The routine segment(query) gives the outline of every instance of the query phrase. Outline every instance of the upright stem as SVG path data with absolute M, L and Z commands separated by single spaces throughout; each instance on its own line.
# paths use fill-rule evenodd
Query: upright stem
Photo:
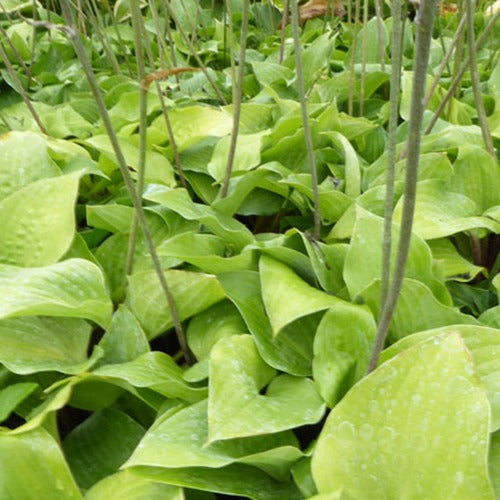
M 314 237 L 316 240 L 320 238 L 321 220 L 320 204 L 317 172 L 311 131 L 309 125 L 309 120 L 305 95 L 303 72 L 302 66 L 301 49 L 299 26 L 299 16 L 297 0 L 291 0 L 292 23 L 294 43 L 294 47 L 296 66 L 297 84 L 301 107 L 306 147 L 307 149 L 311 171 L 314 206 Z
M 360 2 L 361 0 L 355 0 L 354 28 L 354 31 L 352 45 L 352 50 L 350 64 L 350 77 L 349 84 L 348 107 L 348 114 L 352 116 L 353 115 L 354 101 L 355 77 L 355 70 L 354 70 L 357 47 L 357 40 L 359 29 Z
M 366 68 L 367 46 L 368 31 L 367 27 L 368 21 L 368 0 L 364 0 L 363 7 L 363 26 L 362 49 L 362 67 L 361 71 L 360 92 L 359 116 L 363 116 L 364 110 L 364 91 L 366 76 Z
M 229 31 L 229 44 L 228 42 L 230 59 L 231 70 L 232 92 L 233 90 L 232 98 L 233 106 L 237 99 L 238 87 L 237 82 L 236 69 L 234 36 L 233 21 L 233 14 L 231 0 L 225 2 L 227 12 Z
M 99 110 L 100 115 L 116 156 L 119 168 L 122 175 L 128 192 L 131 198 L 138 217 L 138 221 L 150 253 L 154 268 L 167 301 L 178 340 L 184 355 L 185 360 L 190 365 L 193 361 L 193 357 L 189 350 L 182 327 L 175 302 L 163 272 L 161 264 L 153 242 L 150 230 L 145 217 L 140 198 L 135 188 L 115 131 L 105 105 L 98 83 L 86 54 L 85 49 L 76 29 L 72 13 L 70 9 L 69 0 L 59 0 L 62 10 L 75 51 L 87 78 L 92 93 Z
M 177 29 L 180 34 L 184 40 L 189 46 L 192 57 L 193 56 L 201 70 L 205 75 L 208 81 L 213 88 L 218 97 L 223 104 L 227 106 L 227 101 L 220 91 L 197 52 L 190 39 L 187 35 L 179 22 L 177 17 L 175 13 L 167 1 L 166 5 L 170 15 L 176 24 Z
M 459 70 L 450 85 L 448 90 L 434 114 L 432 119 L 425 131 L 425 135 L 429 134 L 432 130 L 449 100 L 454 94 L 456 88 L 458 88 L 459 83 L 468 69 L 470 62 L 469 56 L 463 62 Z M 500 17 L 500 11 L 497 11 L 491 18 L 487 25 L 475 43 L 474 49 L 469 49 L 472 50 L 479 51 L 493 28 Z
M 402 23 L 402 9 L 401 0 L 394 0 L 392 4 L 392 12 L 393 26 L 391 56 L 392 65 L 390 91 L 390 111 L 388 135 L 388 151 L 386 185 L 385 205 L 384 216 L 382 264 L 381 289 L 380 310 L 384 309 L 390 282 L 390 271 L 392 240 L 392 223 L 394 199 L 395 166 L 397 159 L 396 147 L 397 145 L 397 132 L 399 112 L 399 101 L 400 85 L 402 65 L 402 38 L 403 34 Z
M 283 7 L 283 16 L 281 26 L 281 36 L 280 43 L 279 60 L 279 64 L 283 63 L 284 56 L 284 52 L 286 28 L 288 21 L 289 0 L 284 0 Z
M 0 58 L 4 63 L 7 71 L 12 80 L 15 85 L 17 91 L 18 91 L 29 110 L 34 120 L 38 126 L 41 132 L 48 135 L 47 129 L 45 127 L 24 89 L 21 82 L 18 77 L 17 74 L 9 60 L 3 46 L 0 41 Z
M 379 320 L 377 335 L 368 368 L 368 373 L 376 368 L 380 354 L 383 349 L 388 330 L 399 296 L 402 287 L 411 238 L 416 195 L 422 121 L 425 108 L 423 106 L 433 24 L 436 7 L 436 0 L 423 0 L 418 11 L 416 21 L 417 29 L 414 67 L 409 129 L 408 156 L 406 170 L 404 198 L 397 257 L 394 272 L 394 276 Z
M 375 0 L 375 5 L 377 24 L 377 32 L 379 48 L 380 68 L 382 72 L 385 72 L 385 49 L 383 37 L 383 9 L 381 4 L 381 0 Z
M 474 20 L 472 6 L 472 0 L 465 0 L 466 7 L 467 29 L 467 35 L 469 51 L 469 61 L 473 92 L 478 116 L 478 119 L 487 151 L 496 159 L 495 151 L 487 120 L 481 93 L 479 73 L 478 74 L 474 30 Z
M 249 0 L 244 0 L 243 3 L 242 23 L 240 35 L 240 47 L 238 73 L 236 85 L 236 90 L 234 91 L 233 114 L 233 125 L 230 145 L 226 167 L 224 181 L 221 190 L 220 197 L 224 198 L 227 194 L 233 166 L 238 136 L 240 120 L 243 82 L 245 66 L 246 42 L 248 32 Z
M 145 67 L 143 44 L 144 42 L 141 13 L 137 0 L 130 0 L 131 13 L 134 36 L 135 53 L 136 57 L 139 87 L 139 158 L 137 172 L 137 179 L 136 190 L 142 207 L 142 196 L 144 184 L 146 156 L 147 111 L 147 91 L 142 84 L 146 74 Z M 125 270 L 126 275 L 131 275 L 137 238 L 138 222 L 137 211 L 135 211 L 130 230 Z
M 433 82 L 426 95 L 425 100 L 425 105 L 426 109 L 440 81 L 442 75 L 452 55 L 458 40 L 462 33 L 465 26 L 466 17 L 462 17 L 453 38 L 447 51 L 440 65 L 436 71 Z

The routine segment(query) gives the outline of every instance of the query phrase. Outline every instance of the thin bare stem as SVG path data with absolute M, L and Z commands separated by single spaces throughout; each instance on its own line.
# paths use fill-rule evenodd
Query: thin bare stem
M 388 148 L 385 203 L 382 251 L 382 264 L 381 287 L 380 310 L 384 308 L 390 284 L 390 272 L 392 241 L 392 225 L 394 198 L 395 167 L 397 159 L 396 147 L 397 145 L 397 131 L 399 112 L 399 99 L 402 63 L 402 40 L 403 34 L 402 11 L 401 0 L 393 0 L 392 7 L 393 31 L 392 36 L 391 59 L 392 65 L 390 91 L 390 112 L 388 134 Z
M 286 28 L 288 21 L 289 0 L 284 0 L 283 7 L 283 16 L 281 26 L 281 36 L 280 43 L 279 60 L 279 64 L 283 64 L 286 33 Z
M 314 237 L 317 241 L 320 237 L 321 221 L 320 201 L 319 196 L 318 179 L 311 131 L 309 125 L 309 120 L 305 95 L 303 71 L 302 66 L 301 48 L 299 28 L 299 14 L 297 0 L 291 0 L 292 25 L 294 42 L 294 47 L 296 66 L 297 84 L 301 108 L 305 139 L 306 146 L 308 154 L 311 171 L 314 206 Z
M 82 41 L 74 28 L 75 24 L 68 0 L 59 0 L 66 23 L 71 28 L 70 35 L 75 51 L 85 73 L 105 128 L 116 156 L 119 168 L 132 201 L 138 217 L 138 221 L 150 253 L 154 268 L 167 301 L 170 312 L 179 343 L 183 351 L 185 360 L 189 364 L 194 361 L 188 347 L 174 300 L 164 274 L 161 263 L 157 254 L 148 224 L 142 207 L 141 200 L 135 188 L 115 131 L 105 105 L 98 83 L 86 54 Z
M 131 16 L 134 35 L 135 55 L 136 57 L 139 87 L 139 158 L 137 172 L 137 177 L 136 190 L 142 207 L 142 196 L 144 184 L 146 156 L 147 109 L 147 91 L 142 84 L 146 74 L 144 56 L 143 42 L 144 42 L 141 13 L 137 0 L 130 0 Z M 125 270 L 126 275 L 130 275 L 132 271 L 134 254 L 136 245 L 138 228 L 138 218 L 136 209 L 133 217 L 130 230 Z
M 377 33 L 379 49 L 380 67 L 381 71 L 385 73 L 385 50 L 383 36 L 383 9 L 381 3 L 382 0 L 375 0 L 375 6 L 377 25 Z
M 172 149 L 174 160 L 176 166 L 180 181 L 183 187 L 187 189 L 187 185 L 182 166 L 178 149 L 165 100 L 161 87 L 159 83 L 158 79 L 154 79 L 157 93 L 160 103 L 162 109 L 162 113 L 164 117 L 169 139 Z M 175 68 L 171 70 L 164 70 L 160 71 L 160 76 L 171 76 L 168 74 L 177 74 L 186 70 L 194 71 L 198 68 Z M 146 40 L 146 51 L 150 65 L 154 66 L 154 60 L 146 30 L 144 30 L 144 37 Z M 147 88 L 148 84 L 148 76 L 141 82 L 141 86 Z
M 425 135 L 429 134 L 432 130 L 449 100 L 453 97 L 454 93 L 467 70 L 470 63 L 469 56 L 463 62 L 459 70 L 450 85 L 448 90 L 434 114 L 432 119 L 425 131 Z M 500 11 L 497 11 L 491 18 L 487 25 L 477 40 L 475 47 L 475 51 L 478 52 L 486 40 L 489 34 L 495 25 L 497 20 L 500 18 Z
M 411 238 L 416 195 L 422 121 L 425 108 L 423 106 L 432 32 L 436 7 L 436 0 L 423 0 L 418 11 L 416 21 L 417 29 L 411 107 L 410 113 L 408 159 L 406 169 L 404 199 L 397 256 L 394 272 L 394 276 L 378 324 L 378 330 L 368 368 L 368 374 L 376 368 L 380 354 L 383 350 L 388 330 L 399 296 L 402 287 Z
M 355 0 L 354 31 L 353 36 L 351 57 L 350 64 L 349 94 L 348 97 L 348 114 L 352 116 L 353 115 L 354 103 L 355 76 L 354 70 L 357 47 L 357 40 L 359 29 L 360 4 L 360 0 Z
M 248 32 L 249 4 L 249 0 L 244 0 L 243 5 L 242 22 L 240 34 L 240 47 L 238 73 L 236 84 L 236 90 L 234 94 L 233 111 L 233 125 L 230 145 L 223 184 L 221 190 L 220 197 L 224 198 L 227 194 L 233 166 L 238 136 L 240 120 L 243 85 L 246 48 L 246 43 Z
M 363 7 L 363 26 L 362 49 L 362 66 L 361 70 L 360 91 L 359 116 L 363 116 L 364 110 L 364 99 L 366 75 L 366 69 L 367 47 L 368 27 L 367 29 L 368 21 L 368 0 L 364 0 Z
M 232 5 L 231 0 L 225 2 L 227 12 L 229 31 L 229 49 L 231 70 L 232 92 L 233 90 L 232 99 L 233 105 L 237 99 L 237 90 L 238 88 L 236 82 L 237 79 L 236 72 L 235 49 L 234 42 L 233 16 Z
M 41 132 L 48 135 L 48 132 L 30 100 L 26 93 L 18 76 L 12 65 L 9 60 L 5 51 L 2 43 L 0 41 L 0 59 L 2 59 L 5 65 L 6 69 L 14 84 L 17 90 L 21 96 L 24 102 L 28 108 L 34 120 L 38 126 Z
M 92 26 L 93 30 L 96 34 L 100 41 L 107 59 L 110 63 L 113 70 L 117 75 L 121 75 L 121 70 L 115 55 L 113 51 L 110 46 L 108 38 L 103 30 L 101 17 L 96 14 L 100 11 L 99 10 L 94 0 L 87 0 L 87 16 Z
M 184 40 L 188 45 L 190 49 L 191 55 L 193 56 L 201 70 L 204 74 L 220 100 L 222 104 L 227 105 L 227 101 L 217 86 L 197 52 L 190 39 L 187 35 L 179 22 L 175 13 L 171 7 L 167 2 L 166 4 L 169 12 L 176 25 L 178 31 L 181 35 Z
M 170 49 L 171 59 L 171 63 L 173 67 L 177 67 L 177 59 L 175 51 L 175 44 L 173 38 L 172 31 L 170 25 L 170 10 L 168 7 L 167 0 L 163 0 L 163 7 L 165 19 L 165 27 Z M 178 75 L 176 73 L 175 78 L 178 85 L 180 80 Z
M 458 40 L 462 33 L 465 26 L 466 17 L 462 17 L 453 38 L 447 51 L 440 65 L 436 71 L 433 82 L 432 82 L 431 86 L 427 92 L 425 99 L 425 107 L 427 107 L 441 79 L 443 73 L 446 68 L 455 48 Z
M 484 105 L 481 94 L 479 72 L 478 74 L 474 30 L 474 21 L 472 5 L 472 0 L 465 0 L 466 7 L 467 29 L 467 37 L 469 49 L 469 61 L 472 85 L 478 118 L 479 123 L 487 151 L 496 159 L 495 151 L 486 116 Z

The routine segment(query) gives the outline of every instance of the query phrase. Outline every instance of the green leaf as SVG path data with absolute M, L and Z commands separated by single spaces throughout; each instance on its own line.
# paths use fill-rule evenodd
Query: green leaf
M 88 261 L 80 259 L 70 259 L 62 262 L 39 268 L 29 268 L 25 269 L 0 264 L 0 296 L 3 300 L 0 304 L 0 318 L 8 318 L 29 315 L 40 315 L 80 317 L 93 320 L 105 328 L 111 318 L 112 305 L 105 289 L 103 277 L 99 268 Z
M 252 61 L 251 65 L 256 78 L 262 86 L 269 86 L 276 82 L 280 82 L 284 83 L 288 86 L 294 79 L 294 72 L 290 69 L 284 66 L 267 61 L 262 62 L 258 61 Z
M 263 254 L 260 261 L 260 274 L 262 286 L 262 296 L 272 327 L 274 336 L 278 335 L 283 328 L 298 318 L 329 308 L 337 304 L 340 300 L 335 297 L 310 286 L 285 265 Z
M 42 179 L 52 177 L 56 177 L 60 175 L 60 171 L 51 160 L 47 152 L 47 144 L 41 135 L 31 132 L 19 132 L 13 131 L 0 137 L 0 201 L 6 197 L 32 182 Z
M 352 198 L 356 198 L 361 192 L 361 178 L 359 161 L 356 152 L 351 144 L 344 135 L 339 132 L 331 131 L 333 132 L 323 132 L 322 134 L 330 138 L 335 146 L 339 147 L 343 151 L 345 160 L 344 171 L 345 187 L 344 191 L 346 195 Z
M 197 221 L 205 226 L 212 232 L 224 240 L 226 244 L 236 251 L 241 251 L 243 247 L 254 242 L 254 238 L 251 232 L 242 224 L 228 215 L 222 214 L 205 205 L 193 202 L 185 189 L 168 189 L 161 186 L 150 186 L 143 196 L 147 199 L 157 202 L 179 214 L 185 219 L 191 221 Z
M 261 290 L 259 274 L 251 271 L 243 271 L 223 274 L 219 276 L 219 280 L 229 298 L 238 309 L 253 336 L 260 354 L 265 361 L 272 367 L 293 375 L 306 376 L 311 374 L 312 350 L 312 343 L 315 330 L 285 328 L 277 337 L 273 337 L 271 325 L 267 317 L 261 295 Z
M 376 279 L 381 277 L 382 269 L 382 251 L 383 219 L 357 206 L 356 211 L 357 215 L 350 246 L 346 256 L 344 270 L 344 278 L 351 297 L 354 298 Z M 427 243 L 414 234 L 411 241 L 405 274 L 408 278 L 412 278 L 420 281 L 429 287 L 433 292 L 437 299 L 447 305 L 451 305 L 451 299 L 443 283 L 439 282 L 432 274 L 432 255 Z M 399 237 L 399 227 L 393 224 L 392 231 L 393 241 L 397 241 Z M 396 244 L 392 244 L 392 262 L 394 266 L 398 249 Z
M 103 366 L 95 370 L 92 374 L 102 377 L 109 377 L 122 380 L 134 387 L 143 388 L 148 388 L 159 393 L 166 397 L 175 398 L 179 398 L 190 402 L 197 401 L 206 397 L 206 388 L 192 388 L 182 379 L 182 370 L 171 357 L 162 352 L 148 352 L 138 357 L 132 361 L 124 363 Z
M 207 136 L 214 136 L 221 137 L 230 133 L 232 129 L 232 118 L 231 114 L 213 107 L 197 105 L 179 108 L 179 107 L 169 110 L 169 117 L 174 135 L 179 151 L 182 151 L 191 145 L 199 141 Z M 164 116 L 160 116 L 152 122 L 152 127 L 160 130 L 165 138 L 168 138 L 168 133 L 166 127 Z
M 243 171 L 248 171 L 259 165 L 260 161 L 260 154 L 262 139 L 264 132 L 257 132 L 259 133 L 244 135 L 239 133 L 237 141 L 232 172 Z M 225 136 L 217 144 L 214 149 L 211 161 L 207 166 L 208 172 L 216 181 L 222 181 L 225 175 L 229 150 L 230 148 L 231 136 Z
M 88 225 L 94 227 L 104 229 L 113 233 L 129 233 L 131 224 L 133 217 L 134 209 L 125 205 L 113 204 L 109 204 L 107 205 L 86 205 L 86 216 Z
M 454 172 L 449 182 L 449 186 L 450 190 L 462 194 L 475 202 L 480 214 L 484 213 L 487 209 L 500 204 L 500 183 L 499 166 L 497 162 L 483 147 L 464 145 L 458 149 L 458 156 L 453 165 Z
M 44 371 L 57 371 L 62 373 L 75 374 L 88 369 L 87 351 L 91 333 L 91 326 L 83 320 L 72 318 L 26 317 L 0 320 L 0 362 L 12 372 L 24 375 Z
M 427 286 L 416 280 L 405 278 L 402 287 L 394 315 L 389 330 L 391 340 L 397 340 L 412 333 L 448 325 L 459 324 L 478 324 L 477 320 L 472 316 L 461 313 L 458 309 L 445 305 L 438 301 Z M 380 313 L 379 308 L 380 304 L 380 280 L 376 280 L 362 291 L 361 296 L 377 318 Z
M 77 195 L 80 173 L 75 173 L 65 176 L 41 179 L 26 185 L 17 191 L 4 198 L 0 203 L 0 262 L 22 266 L 41 266 L 57 262 L 70 246 L 74 235 L 75 227 L 74 207 Z
M 479 228 L 485 228 L 495 233 L 500 232 L 500 222 L 483 215 L 474 201 L 468 197 L 450 190 L 445 182 L 438 180 L 420 181 L 417 193 L 413 231 L 423 239 L 431 239 L 440 238 L 470 229 Z M 395 222 L 401 220 L 403 198 L 400 198 L 395 208 L 394 217 Z
M 155 337 L 174 326 L 164 292 L 160 285 L 158 277 L 155 271 L 136 272 L 129 277 L 129 288 L 126 303 L 141 324 L 149 338 Z M 226 294 L 215 276 L 206 274 L 179 270 L 166 270 L 164 275 L 174 299 L 179 317 L 181 321 L 197 314 L 223 299 Z
M 104 351 L 104 355 L 100 361 L 100 365 L 120 363 L 131 361 L 150 350 L 148 341 L 135 316 L 121 303 L 113 316 L 110 324 L 99 345 Z
M 7 499 L 21 499 L 48 498 L 56 500 L 76 500 L 82 498 L 66 463 L 63 454 L 56 442 L 45 429 L 42 428 L 15 435 L 0 434 L 0 497 Z
M 144 430 L 138 423 L 125 413 L 109 408 L 95 412 L 67 435 L 63 443 L 63 448 L 67 461 L 80 488 L 86 489 L 105 477 L 118 471 L 119 467 L 126 461 L 141 439 L 144 434 Z
M 373 316 L 366 308 L 351 303 L 339 303 L 328 310 L 322 319 L 317 329 L 314 344 L 313 375 L 321 395 L 329 407 L 333 407 L 354 383 L 361 379 L 365 374 L 377 329 Z
M 213 346 L 222 338 L 247 332 L 246 325 L 241 316 L 236 308 L 231 302 L 225 300 L 218 303 L 206 310 L 196 315 L 189 323 L 186 333 L 188 344 L 191 350 L 198 360 L 207 359 Z
M 317 422 L 324 413 L 324 406 L 311 379 L 282 375 L 272 380 L 276 372 L 261 359 L 251 335 L 239 335 L 220 340 L 212 350 L 210 358 L 209 398 L 208 413 L 208 442 L 226 439 L 271 433 Z M 265 397 L 258 392 L 269 383 Z
M 464 499 L 475 498 L 494 499 L 487 473 L 489 406 L 481 385 L 474 372 L 469 354 L 459 334 L 449 334 L 421 343 L 389 361 L 357 384 L 331 412 L 320 436 L 313 456 L 312 471 L 319 493 L 327 493 L 343 488 L 352 498 L 404 498 L 410 491 L 413 496 L 441 500 L 445 491 L 449 498 Z M 414 480 L 418 470 L 418 481 Z
M 491 435 L 490 451 L 489 456 L 489 469 L 490 479 L 497 498 L 500 497 L 500 432 L 497 432 Z
M 155 182 L 160 183 L 166 186 L 175 186 L 173 167 L 165 156 L 153 150 L 147 150 L 146 157 L 145 179 L 150 182 Z M 111 160 L 117 165 L 118 165 L 114 150 L 107 135 L 95 135 L 81 142 L 90 146 Z M 139 159 L 140 155 L 139 148 L 126 139 L 121 137 L 119 143 L 126 161 L 129 166 L 136 170 L 139 165 Z
M 479 273 L 487 274 L 487 269 L 476 265 L 461 256 L 453 244 L 449 239 L 444 238 L 429 241 L 428 244 L 432 252 L 433 259 L 442 262 L 445 279 L 457 281 L 469 281 L 476 277 Z
M 29 396 L 38 388 L 38 384 L 30 382 L 26 382 L 24 383 L 18 383 L 12 384 L 0 390 L 0 422 L 6 420 L 19 404 Z
M 492 415 L 490 424 L 492 433 L 500 428 L 500 359 L 498 355 L 498 350 L 500 346 L 500 330 L 483 326 L 467 325 L 451 325 L 410 335 L 392 345 L 383 352 L 380 358 L 380 363 L 383 363 L 410 347 L 425 340 L 441 335 L 451 333 L 459 333 L 472 357 L 474 364 L 475 371 L 483 383 L 484 389 L 490 403 Z
M 246 497 L 256 500 L 298 500 L 302 498 L 296 486 L 291 482 L 281 482 L 275 480 L 265 473 L 254 467 L 241 464 L 232 464 L 219 469 L 197 467 L 173 469 L 140 466 L 132 468 L 133 472 L 151 480 L 206 491 Z
M 136 450 L 124 466 L 129 467 L 142 465 L 171 468 L 198 467 L 220 468 L 235 462 L 240 462 L 258 467 L 269 473 L 273 472 L 278 474 L 277 480 L 286 480 L 286 476 L 292 463 L 302 456 L 293 433 L 288 432 L 207 443 L 208 430 L 207 409 L 207 400 L 183 409 L 166 418 L 156 422 L 152 429 L 146 434 Z M 281 454 L 281 462 L 274 457 Z
M 161 483 L 136 475 L 131 470 L 125 470 L 109 476 L 96 483 L 91 489 L 86 492 L 85 500 L 155 500 L 184 500 L 185 498 L 182 488 Z

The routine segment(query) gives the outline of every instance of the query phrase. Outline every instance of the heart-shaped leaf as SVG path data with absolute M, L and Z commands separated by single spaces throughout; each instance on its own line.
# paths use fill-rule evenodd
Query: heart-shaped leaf
M 298 276 L 287 266 L 278 261 L 267 256 L 263 255 L 260 260 L 260 274 L 262 286 L 262 296 L 275 336 L 286 326 L 298 318 L 329 308 L 340 302 L 337 298 L 309 285 Z
M 475 375 L 469 352 L 458 334 L 449 334 L 436 337 L 413 347 L 379 367 L 376 371 L 358 383 L 331 412 L 320 436 L 313 456 L 312 467 L 313 476 L 320 493 L 328 493 L 344 488 L 349 498 L 404 498 L 409 492 L 416 497 L 439 500 L 445 491 L 448 498 L 475 498 L 490 499 L 494 498 L 487 474 L 487 459 L 489 440 L 489 405 L 479 380 Z
M 312 381 L 306 378 L 299 378 L 288 375 L 282 375 L 276 378 L 270 383 L 276 373 L 260 357 L 252 337 L 247 334 L 221 339 L 211 351 L 210 366 L 208 420 L 209 427 L 208 438 L 209 442 L 226 439 L 271 433 L 317 422 L 324 413 L 324 405 Z M 265 396 L 258 392 L 269 383 Z
M 90 262 L 82 259 L 70 259 L 62 262 L 39 268 L 21 268 L 0 264 L 0 319 L 30 315 L 38 315 L 76 317 L 90 319 L 105 327 L 111 318 L 112 305 L 105 289 L 103 276 L 99 268 Z
M 492 415 L 490 432 L 500 429 L 500 358 L 498 354 L 500 347 L 500 330 L 483 326 L 467 325 L 452 325 L 413 334 L 406 337 L 392 345 L 383 352 L 380 358 L 381 363 L 385 362 L 411 346 L 433 337 L 449 333 L 459 333 L 472 356 L 476 373 L 480 378 L 491 406 Z
M 127 304 L 141 324 L 149 338 L 154 337 L 173 326 L 171 314 L 163 290 L 160 285 L 158 277 L 155 271 L 135 272 L 129 279 L 129 290 L 127 296 Z M 211 275 L 180 270 L 166 270 L 164 274 L 175 302 L 180 320 L 188 318 L 206 309 L 224 298 L 225 294 L 220 284 L 215 276 Z
M 57 262 L 69 248 L 74 236 L 75 224 L 74 207 L 77 195 L 80 172 L 63 176 L 37 180 L 25 186 L 6 197 L 0 203 L 0 262 L 22 266 L 41 266 Z
M 34 430 L 14 435 L 0 434 L 0 497 L 5 499 L 38 498 L 48 498 L 56 500 L 81 500 L 81 495 L 65 461 L 63 454 L 55 440 L 44 428 Z

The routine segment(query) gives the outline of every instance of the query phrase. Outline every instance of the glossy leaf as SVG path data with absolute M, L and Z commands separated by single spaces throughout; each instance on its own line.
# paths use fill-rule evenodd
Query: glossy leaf
M 498 354 L 500 350 L 500 330 L 483 326 L 465 325 L 453 325 L 417 333 L 406 337 L 391 346 L 382 353 L 380 362 L 383 363 L 408 348 L 423 341 L 443 334 L 456 333 L 460 334 L 467 348 L 472 356 L 475 370 L 484 385 L 484 389 L 490 403 L 492 416 L 491 423 L 491 432 L 500 429 L 500 358 Z
M 63 443 L 63 448 L 67 461 L 80 488 L 87 489 L 100 480 L 111 474 L 115 473 L 131 454 L 144 434 L 144 429 L 128 415 L 119 411 L 111 409 L 104 409 L 93 414 L 69 433 Z
M 316 334 L 314 344 L 313 377 L 318 386 L 321 395 L 329 407 L 333 407 L 336 403 L 353 384 L 363 377 L 366 371 L 376 332 L 376 326 L 373 316 L 366 308 L 351 303 L 339 303 L 327 311 L 320 322 Z
M 110 324 L 99 345 L 104 351 L 104 355 L 100 362 L 101 365 L 121 363 L 132 361 L 141 355 L 149 351 L 149 343 L 143 331 L 134 315 L 123 305 L 119 305 L 118 309 L 114 314 Z
M 91 333 L 91 326 L 83 320 L 71 318 L 31 317 L 27 316 L 22 318 L 5 319 L 0 321 L 0 362 L 14 373 L 23 374 L 35 373 L 41 371 L 56 371 L 71 374 L 78 373 L 88 368 L 87 351 Z
M 383 219 L 357 206 L 356 211 L 356 220 L 350 246 L 346 256 L 343 275 L 350 294 L 352 298 L 359 294 L 376 279 L 381 277 L 382 259 L 382 247 Z M 451 305 L 450 297 L 444 285 L 433 276 L 432 269 L 432 254 L 427 244 L 414 234 L 411 241 L 409 254 L 405 274 L 409 278 L 421 281 L 431 289 L 438 300 L 446 304 Z M 392 235 L 395 242 L 399 237 L 399 228 L 393 224 Z M 398 246 L 395 243 L 392 247 L 392 261 L 394 264 Z
M 311 365 L 312 359 L 312 345 L 314 332 L 306 329 L 291 329 L 285 328 L 277 337 L 273 337 L 271 325 L 267 316 L 261 296 L 261 290 L 259 274 L 251 271 L 242 271 L 223 274 L 218 277 L 228 297 L 238 309 L 253 336 L 260 355 L 272 367 L 293 375 L 310 375 L 312 371 Z
M 260 132 L 255 134 L 239 135 L 236 146 L 233 168 L 233 172 L 242 171 L 248 171 L 256 167 L 260 162 L 260 152 L 263 132 Z M 227 161 L 231 140 L 230 136 L 226 136 L 219 141 L 214 149 L 212 158 L 210 162 L 207 166 L 208 172 L 216 181 L 223 181 L 227 165 Z
M 459 324 L 478 324 L 477 320 L 472 316 L 462 313 L 456 308 L 444 305 L 437 300 L 429 288 L 419 281 L 407 278 L 403 282 L 401 293 L 389 330 L 390 338 L 396 340 L 412 333 L 448 325 Z M 377 318 L 379 313 L 380 291 L 380 281 L 376 280 L 362 292 L 361 296 Z
M 38 388 L 38 384 L 30 382 L 21 383 L 12 384 L 0 390 L 0 422 L 6 420 L 19 404 L 24 400 Z
M 413 231 L 423 239 L 431 239 L 440 238 L 470 229 L 479 228 L 485 228 L 493 232 L 500 232 L 500 222 L 483 215 L 474 201 L 466 196 L 449 190 L 448 186 L 443 181 L 437 180 L 419 182 L 419 188 L 417 194 Z M 400 220 L 402 209 L 402 198 L 395 207 L 394 217 L 396 221 Z
M 285 498 L 291 500 L 297 500 L 301 498 L 299 491 L 293 483 L 277 481 L 257 468 L 241 464 L 233 464 L 219 469 L 197 467 L 172 469 L 153 467 L 132 467 L 133 472 L 151 480 L 190 488 L 236 496 L 243 496 L 256 500 L 281 500 Z
M 127 304 L 141 324 L 149 338 L 154 337 L 173 326 L 170 311 L 164 294 L 155 271 L 136 272 L 129 277 L 129 290 L 127 296 Z M 172 294 L 181 320 L 191 317 L 211 306 L 225 297 L 224 291 L 215 276 L 201 273 L 197 273 L 179 270 L 166 270 L 164 274 Z
M 277 473 L 278 479 L 285 480 L 291 464 L 302 456 L 293 433 L 288 432 L 207 443 L 208 430 L 207 409 L 207 401 L 203 401 L 179 411 L 158 422 L 154 426 L 145 436 L 132 456 L 124 466 L 128 467 L 143 465 L 171 468 L 196 467 L 220 468 L 232 463 L 241 462 L 261 468 L 265 471 Z M 281 456 L 280 462 L 276 456 Z
M 0 306 L 0 318 L 8 318 L 29 315 L 44 315 L 80 317 L 93 320 L 103 326 L 107 325 L 111 316 L 111 303 L 104 287 L 103 277 L 98 267 L 87 261 L 79 259 L 71 259 L 55 264 L 39 268 L 29 268 L 25 269 L 4 265 L 0 265 L 0 295 L 2 299 Z
M 338 299 L 310 286 L 296 275 L 290 268 L 279 262 L 266 256 L 262 256 L 260 262 L 260 272 L 262 287 L 262 296 L 273 330 L 273 335 L 277 336 L 283 328 L 298 318 L 329 308 L 340 302 Z
M 46 142 L 41 135 L 31 132 L 19 132 L 14 131 L 0 136 L 0 201 L 9 195 L 32 182 L 45 178 L 60 176 L 60 171 L 51 160 L 47 152 L 47 146 Z M 16 168 L 12 167 L 16 164 Z
M 258 352 L 252 337 L 247 334 L 221 339 L 212 350 L 210 358 L 209 399 L 208 414 L 208 442 L 227 439 L 270 433 L 317 422 L 324 412 L 324 407 L 313 383 L 308 379 L 282 375 L 272 381 L 275 371 L 265 364 Z M 258 392 L 269 383 L 265 397 Z
M 64 176 L 38 180 L 26 185 L 3 199 L 0 203 L 0 262 L 13 265 L 37 267 L 57 262 L 68 249 L 74 236 L 75 226 L 74 207 L 77 195 L 80 173 L 75 173 Z
M 138 357 L 134 360 L 126 363 L 115 364 L 103 366 L 95 370 L 92 374 L 102 377 L 109 377 L 125 381 L 134 387 L 143 388 L 141 387 L 149 388 L 167 397 L 178 398 L 188 401 L 196 401 L 206 397 L 206 390 L 203 388 L 192 388 L 182 379 L 182 369 L 175 363 L 171 357 L 164 353 L 160 352 L 148 352 Z
M 369 376 L 358 383 L 332 411 L 319 438 L 313 457 L 312 468 L 314 478 L 320 493 L 333 492 L 343 487 L 347 493 L 355 498 L 398 498 L 408 493 L 432 499 L 441 499 L 444 490 L 449 497 L 464 499 L 475 497 L 494 499 L 486 472 L 488 445 L 489 406 L 462 339 L 458 334 L 448 334 L 419 344 L 381 366 Z
M 124 470 L 112 475 L 108 476 L 97 483 L 89 490 L 85 493 L 85 500 L 100 500 L 104 498 L 110 500 L 184 500 L 185 497 L 181 488 L 179 487 L 153 481 L 136 475 L 131 470 Z
M 42 428 L 15 435 L 0 434 L 0 497 L 5 498 L 50 498 L 56 500 L 65 500 L 82 499 L 81 495 L 65 461 L 63 454 L 53 437 L 45 429 Z

